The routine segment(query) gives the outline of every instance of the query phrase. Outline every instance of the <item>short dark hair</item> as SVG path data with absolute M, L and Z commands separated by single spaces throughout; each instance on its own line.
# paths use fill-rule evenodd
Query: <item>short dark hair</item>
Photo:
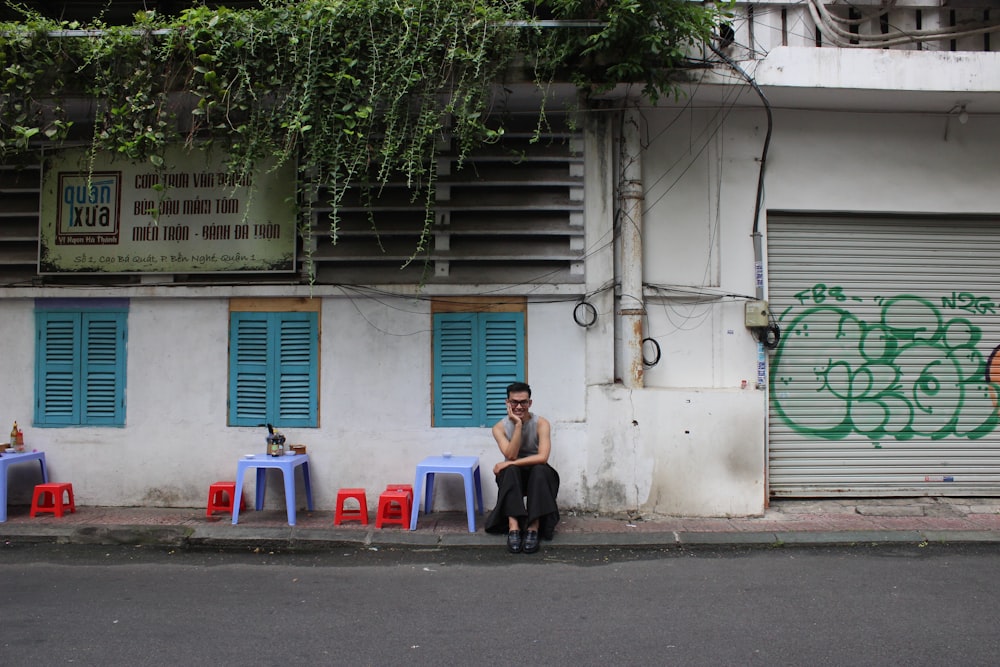
M 508 399 L 512 393 L 527 392 L 530 398 L 531 394 L 531 390 L 530 386 L 526 383 L 522 382 L 515 382 L 508 385 L 506 391 Z

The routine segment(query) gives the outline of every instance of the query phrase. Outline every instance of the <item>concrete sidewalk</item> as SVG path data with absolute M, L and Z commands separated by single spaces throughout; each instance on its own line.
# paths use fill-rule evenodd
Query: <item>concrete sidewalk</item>
M 1000 543 L 1000 498 L 908 498 L 849 500 L 775 500 L 763 516 L 747 518 L 611 517 L 565 511 L 553 541 L 541 544 L 543 549 L 561 547 L 615 547 L 841 545 L 900 542 Z M 285 510 L 241 511 L 239 525 L 232 525 L 230 516 L 220 512 L 206 518 L 204 508 L 139 508 L 77 507 L 77 513 L 58 518 L 48 514 L 30 518 L 28 506 L 13 506 L 8 509 L 8 522 L 0 524 L 0 540 L 10 543 L 142 544 L 181 548 L 277 549 L 304 550 L 337 546 L 414 548 L 461 547 L 503 548 L 504 537 L 484 533 L 480 516 L 476 533 L 468 532 L 465 512 L 436 512 L 420 515 L 416 532 L 395 526 L 376 529 L 372 511 L 368 527 L 355 522 L 333 526 L 333 511 L 299 511 L 296 527 L 287 525 Z

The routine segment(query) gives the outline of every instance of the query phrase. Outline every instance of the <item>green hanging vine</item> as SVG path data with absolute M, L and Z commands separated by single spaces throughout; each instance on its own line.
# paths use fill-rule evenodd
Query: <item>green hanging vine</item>
M 160 167 L 166 147 L 180 143 L 219 147 L 236 173 L 245 174 L 263 161 L 298 164 L 303 187 L 323 187 L 330 200 L 334 243 L 339 202 L 352 184 L 382 185 L 399 178 L 424 197 L 430 226 L 439 139 L 450 134 L 462 157 L 478 145 L 498 139 L 503 129 L 486 125 L 491 87 L 504 79 L 516 57 L 523 58 L 539 84 L 565 79 L 588 91 L 607 89 L 621 82 L 641 83 L 650 99 L 674 91 L 670 73 L 691 45 L 709 39 L 721 10 L 684 0 L 319 0 L 287 1 L 265 0 L 255 9 L 212 8 L 196 3 L 173 18 L 140 11 L 130 25 L 106 25 L 98 19 L 86 25 L 52 20 L 22 8 L 22 21 L 0 23 L 0 162 L 72 139 L 88 141 L 94 154 L 106 151 Z M 537 19 L 550 21 L 587 20 L 592 27 L 529 27 Z M 300 194 L 306 222 L 314 192 Z

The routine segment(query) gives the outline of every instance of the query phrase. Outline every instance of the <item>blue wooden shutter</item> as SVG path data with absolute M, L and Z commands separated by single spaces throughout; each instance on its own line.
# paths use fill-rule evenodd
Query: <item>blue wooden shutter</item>
M 268 422 L 267 408 L 268 384 L 268 314 L 255 312 L 232 312 L 230 326 L 230 387 L 229 424 L 236 426 L 256 426 Z
M 36 406 L 34 420 L 35 425 L 74 425 L 80 423 L 80 403 L 79 399 L 80 377 L 79 361 L 81 340 L 81 322 L 79 313 L 36 311 L 37 338 L 36 343 Z
M 66 310 L 37 310 L 36 315 L 37 332 L 36 355 L 36 406 L 34 424 L 39 425 L 125 425 L 125 400 L 127 312 L 85 312 Z
M 482 360 L 481 385 L 486 394 L 481 398 L 486 424 L 491 426 L 506 415 L 506 388 L 510 383 L 524 380 L 524 313 L 480 313 L 481 358 Z
M 315 427 L 317 423 L 318 355 L 318 317 L 316 313 L 274 312 L 232 312 L 231 318 L 229 423 L 234 426 L 258 426 L 268 422 L 280 427 Z
M 477 319 L 474 313 L 444 313 L 434 315 L 435 409 L 434 424 L 441 427 L 474 425 L 476 400 L 477 368 L 475 353 L 476 338 L 475 333 Z
M 82 423 L 93 425 L 125 425 L 125 354 L 126 346 L 125 313 L 82 313 L 83 342 L 81 354 Z
M 508 383 L 524 378 L 524 313 L 444 313 L 434 315 L 434 355 L 435 373 L 434 396 L 435 400 L 434 425 L 440 427 L 490 426 L 506 414 L 504 402 Z
M 318 316 L 313 312 L 273 313 L 276 352 L 275 357 L 275 375 L 278 384 L 272 394 L 273 406 L 271 413 L 276 415 L 274 423 L 283 427 L 315 427 L 317 423 L 317 384 Z

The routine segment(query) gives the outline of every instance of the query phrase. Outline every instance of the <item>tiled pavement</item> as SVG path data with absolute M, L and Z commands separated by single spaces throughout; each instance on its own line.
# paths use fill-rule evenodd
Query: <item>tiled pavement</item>
M 564 511 L 553 542 L 542 545 L 554 547 L 613 546 L 617 547 L 817 545 L 899 542 L 1000 542 L 1000 498 L 890 498 L 855 500 L 775 500 L 762 516 L 742 518 L 712 518 L 649 516 L 603 516 Z M 8 522 L 0 524 L 0 539 L 9 542 L 37 542 L 164 545 L 174 547 L 252 548 L 262 546 L 304 549 L 336 545 L 415 547 L 497 547 L 503 545 L 503 537 L 484 533 L 480 516 L 477 532 L 468 533 L 465 512 L 437 512 L 421 514 L 416 532 L 395 526 L 374 528 L 374 511 L 367 526 L 354 522 L 333 526 L 333 511 L 298 511 L 297 526 L 288 526 L 284 510 L 241 511 L 239 525 L 232 525 L 229 516 L 221 512 L 206 518 L 204 508 L 77 507 L 77 512 L 60 518 L 45 514 L 31 519 L 27 505 L 8 508 Z

